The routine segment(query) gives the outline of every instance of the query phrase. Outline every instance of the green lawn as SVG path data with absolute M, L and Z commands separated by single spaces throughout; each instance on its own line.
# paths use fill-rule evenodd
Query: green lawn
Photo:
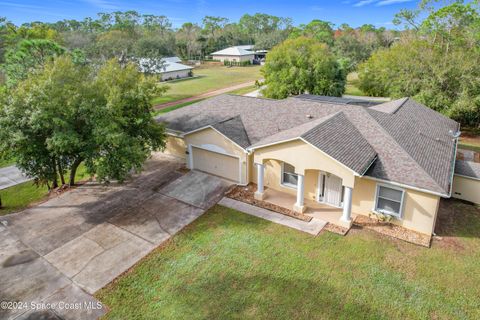
M 249 93 L 258 89 L 255 85 L 254 85 L 234 90 L 229 92 L 229 94 L 242 95 Z
M 15 161 L 11 159 L 6 159 L 0 158 L 0 168 L 6 167 L 15 164 Z
M 228 87 L 233 85 L 256 80 L 262 78 L 260 71 L 260 66 L 236 67 L 228 68 L 224 66 L 211 66 L 207 67 L 194 68 L 194 74 L 197 78 L 173 81 L 164 83 L 169 86 L 169 90 L 163 96 L 156 98 L 151 102 L 154 104 L 159 104 L 182 99 L 218 89 Z
M 201 101 L 205 99 L 199 99 L 193 101 L 182 103 L 168 107 L 164 108 L 165 109 L 156 110 L 152 113 L 154 117 L 180 108 L 196 103 Z
M 355 72 L 351 72 L 353 73 L 348 74 L 347 79 L 346 90 L 345 94 L 348 95 L 361 96 L 365 96 L 365 94 L 358 88 L 358 84 L 359 80 L 358 79 L 358 74 Z
M 0 190 L 0 195 L 3 207 L 0 211 L 0 216 L 21 210 L 36 202 L 46 199 L 48 195 L 48 191 L 46 186 L 36 186 L 32 181 L 28 181 L 6 189 Z M 78 169 L 76 175 L 76 182 L 89 179 L 89 177 L 84 166 L 82 164 Z
M 458 144 L 458 148 L 463 149 L 471 150 L 476 152 L 480 152 L 480 145 L 476 144 L 472 144 L 463 142 L 461 142 Z
M 25 208 L 30 204 L 39 201 L 43 199 L 48 195 L 48 191 L 46 187 L 38 187 L 31 181 L 29 181 L 0 191 L 0 198 L 2 199 L 2 203 L 3 207 L 0 210 L 0 216 L 21 210 Z
M 315 237 L 217 205 L 174 237 L 165 245 L 155 250 L 130 271 L 95 295 L 111 309 L 105 319 L 476 319 L 480 318 L 480 238 L 480 210 L 458 202 L 458 212 L 465 212 L 465 219 L 450 218 L 455 224 L 447 230 L 455 235 L 450 240 L 436 243 L 430 249 L 383 237 L 373 232 L 354 229 L 345 237 L 327 232 Z

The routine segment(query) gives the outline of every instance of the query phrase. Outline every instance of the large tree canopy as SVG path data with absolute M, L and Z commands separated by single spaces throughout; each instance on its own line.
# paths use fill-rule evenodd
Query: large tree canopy
M 99 181 L 124 180 L 131 170 L 139 170 L 152 151 L 162 149 L 165 144 L 164 128 L 153 120 L 150 99 L 164 89 L 157 86 L 156 81 L 139 74 L 135 66 L 130 64 L 123 68 L 112 59 L 97 70 L 93 68 L 75 64 L 68 55 L 46 64 L 44 69 L 33 72 L 30 76 L 8 92 L 2 94 L 2 107 L 0 111 L 0 154 L 14 155 L 18 166 L 27 174 L 37 178 L 38 182 L 57 187 L 57 176 L 64 182 L 64 174 L 70 172 L 70 184 L 74 184 L 75 172 L 79 164 L 83 162 L 91 174 L 96 174 Z
M 327 46 L 311 38 L 300 37 L 295 39 L 290 39 L 275 47 L 268 55 L 263 71 L 266 87 L 263 92 L 266 97 L 279 99 L 284 98 L 290 95 L 296 95 L 305 93 L 334 96 L 341 96 L 345 90 L 345 86 L 346 76 L 336 59 Z
M 25 79 L 34 69 L 43 67 L 47 62 L 52 61 L 53 58 L 64 53 L 65 49 L 53 41 L 44 39 L 36 39 L 32 40 L 21 40 L 16 47 L 7 51 L 5 60 L 4 69 L 7 76 L 7 84 L 14 85 L 19 81 Z
M 465 125 L 472 126 L 480 126 L 480 37 L 480 17 L 477 4 L 473 3 L 464 4 L 457 2 L 437 10 L 431 8 L 426 19 L 418 23 L 414 19 L 420 14 L 406 11 L 402 11 L 397 18 L 413 26 L 415 30 L 403 36 L 401 40 L 390 48 L 378 51 L 367 61 L 359 67 L 360 88 L 369 95 L 380 96 L 388 96 L 394 98 L 409 96 L 413 97 L 433 109 L 455 119 Z

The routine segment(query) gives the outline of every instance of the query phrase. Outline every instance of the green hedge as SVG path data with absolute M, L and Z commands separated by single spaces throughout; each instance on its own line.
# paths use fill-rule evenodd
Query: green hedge
M 224 60 L 224 65 L 227 66 L 249 66 L 253 63 L 250 60 L 246 61 L 236 62 L 238 61 L 230 61 Z

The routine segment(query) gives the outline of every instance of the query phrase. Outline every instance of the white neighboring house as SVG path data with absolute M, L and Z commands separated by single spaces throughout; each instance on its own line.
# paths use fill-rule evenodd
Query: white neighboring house
M 145 58 L 140 58 L 138 61 L 140 71 L 144 73 L 153 73 L 160 74 L 162 81 L 184 78 L 192 76 L 192 71 L 193 67 L 185 65 L 180 63 L 181 59 L 177 57 L 165 57 L 167 58 L 162 58 L 157 61 L 157 59 Z
M 211 55 L 214 60 L 218 60 L 222 62 L 226 61 L 235 62 L 239 62 L 250 61 L 252 64 L 255 58 L 255 53 L 253 50 L 254 45 L 244 45 L 240 46 L 234 46 L 212 53 Z
M 182 61 L 179 57 L 175 56 L 173 57 L 167 57 L 163 58 L 164 61 L 169 62 L 177 63 L 181 63 Z

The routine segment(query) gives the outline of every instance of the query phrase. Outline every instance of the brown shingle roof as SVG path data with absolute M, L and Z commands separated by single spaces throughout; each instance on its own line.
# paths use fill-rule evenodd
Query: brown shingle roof
M 339 112 L 302 135 L 301 137 L 308 142 L 357 173 L 363 175 L 373 162 L 378 154 L 375 151 L 358 130 L 348 119 L 343 112 Z
M 373 109 L 350 104 L 334 103 L 298 98 L 289 98 L 282 100 L 274 100 L 228 95 L 222 95 L 179 109 L 175 110 L 158 117 L 158 121 L 167 122 L 168 129 L 184 133 L 239 116 L 250 144 L 255 144 L 290 129 L 304 125 L 308 128 L 310 122 L 342 112 L 358 133 L 351 137 L 346 135 L 345 139 L 356 139 L 359 133 L 377 154 L 377 158 L 366 174 L 375 178 L 391 181 L 448 195 L 454 159 L 454 142 L 450 131 L 458 131 L 458 124 L 434 111 L 423 106 L 410 99 L 406 100 L 392 113 L 378 111 L 382 105 L 378 105 Z M 230 138 L 239 144 L 246 139 L 232 134 Z
M 480 181 L 480 163 L 478 163 L 470 161 L 456 160 L 455 167 L 455 174 L 468 177 L 475 179 L 479 179 Z
M 240 146 L 245 149 L 251 144 L 240 116 L 236 116 L 229 119 L 215 123 L 211 126 L 236 143 Z

